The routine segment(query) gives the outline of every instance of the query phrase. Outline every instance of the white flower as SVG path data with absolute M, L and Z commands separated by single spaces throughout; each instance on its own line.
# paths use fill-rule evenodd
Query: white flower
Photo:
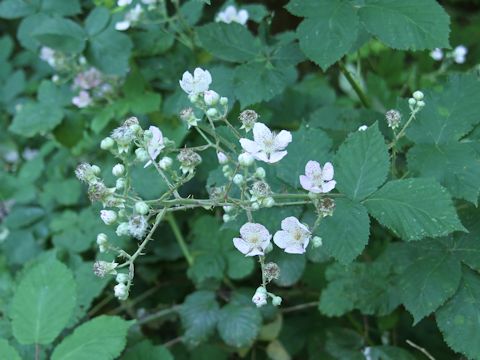
M 267 292 L 265 288 L 263 287 L 259 287 L 256 291 L 253 297 L 252 296 L 252 301 L 257 307 L 261 307 L 267 304 Z
M 164 142 L 163 134 L 159 128 L 155 126 L 150 126 L 149 129 L 151 131 L 152 135 L 151 139 L 149 139 L 147 146 L 148 155 L 149 155 L 151 159 L 146 163 L 144 167 L 148 167 L 151 163 L 152 165 L 152 160 L 155 160 L 158 156 L 163 148 L 165 147 Z
M 84 108 L 88 106 L 92 103 L 92 99 L 87 91 L 83 90 L 81 91 L 80 91 L 78 95 L 72 98 L 72 103 L 79 108 Z
M 456 63 L 461 64 L 465 63 L 466 59 L 466 56 L 468 52 L 468 49 L 464 46 L 463 45 L 459 45 L 454 49 L 452 55 L 453 53 L 454 60 Z
M 361 125 L 358 129 L 358 131 L 366 131 L 368 128 L 368 126 L 366 125 Z
M 240 233 L 241 237 L 233 239 L 234 246 L 241 252 L 247 256 L 264 255 L 264 251 L 270 243 L 271 235 L 268 231 L 263 225 L 255 223 L 245 223 L 240 229 Z
M 100 213 L 101 220 L 107 225 L 110 225 L 114 223 L 117 219 L 117 215 L 115 211 L 109 210 L 101 210 Z
M 182 89 L 189 95 L 196 95 L 203 92 L 207 91 L 212 81 L 212 77 L 208 70 L 204 70 L 200 68 L 195 68 L 193 76 L 189 71 L 184 72 L 182 78 L 179 82 Z
M 124 20 L 122 21 L 118 21 L 120 22 L 115 23 L 115 29 L 118 31 L 124 31 L 128 29 L 129 29 L 131 24 L 130 21 Z
M 115 25 L 115 29 L 119 31 L 123 31 L 128 29 L 129 27 L 130 29 L 131 24 L 137 22 L 140 18 L 141 14 L 143 13 L 143 9 L 140 4 L 137 4 L 137 5 L 126 13 L 123 21 L 117 22 Z
M 243 9 L 238 11 L 237 10 L 234 6 L 230 5 L 217 15 L 215 21 L 218 22 L 223 22 L 228 24 L 234 22 L 238 23 L 242 25 L 245 25 L 248 20 L 249 16 L 248 12 L 247 11 Z
M 436 48 L 430 52 L 430 56 L 436 61 L 440 61 L 442 60 L 444 56 L 443 52 L 440 48 Z
M 117 6 L 122 7 L 130 5 L 132 2 L 132 0 L 118 0 L 117 2 Z
M 55 67 L 56 63 L 55 55 L 55 51 L 53 49 L 43 46 L 40 50 L 40 59 L 48 63 L 51 67 Z
M 305 168 L 305 175 L 301 175 L 299 178 L 301 185 L 304 189 L 309 191 L 313 193 L 327 193 L 334 189 L 337 181 L 333 180 L 334 172 L 333 165 L 329 162 L 325 163 L 323 170 L 319 163 L 315 161 L 308 161 Z
M 208 90 L 204 92 L 204 100 L 205 104 L 209 106 L 213 106 L 217 104 L 220 98 L 219 94 L 216 92 L 212 90 Z
M 279 134 L 272 133 L 270 129 L 263 123 L 256 123 L 253 127 L 253 135 L 254 141 L 244 138 L 240 139 L 241 147 L 248 153 L 252 155 L 255 159 L 269 163 L 274 163 L 280 161 L 283 157 L 287 155 L 286 146 L 293 140 L 290 132 L 283 130 Z
M 88 69 L 88 70 L 78 73 L 74 79 L 74 87 L 79 88 L 84 90 L 88 90 L 96 87 L 100 85 L 102 81 L 102 75 L 100 71 L 93 67 Z
M 292 216 L 293 217 L 288 217 L 281 221 L 281 226 L 282 230 L 276 232 L 274 236 L 274 243 L 281 248 L 285 250 L 286 253 L 296 254 L 300 254 L 304 253 L 309 243 L 311 236 L 311 234 L 307 227 L 304 224 L 300 223 L 298 219 Z
M 224 154 L 226 153 L 221 152 L 217 152 L 217 158 L 220 165 L 223 165 L 227 163 L 228 161 L 228 157 Z

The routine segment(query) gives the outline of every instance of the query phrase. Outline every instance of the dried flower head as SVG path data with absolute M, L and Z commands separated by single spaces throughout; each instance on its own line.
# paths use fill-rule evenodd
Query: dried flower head
M 144 236 L 147 230 L 148 226 L 148 222 L 145 216 L 139 215 L 134 215 L 129 218 L 128 225 L 128 231 L 130 235 L 138 239 L 142 239 Z
M 118 263 L 111 261 L 113 262 L 100 261 L 96 261 L 93 266 L 93 270 L 95 275 L 102 278 L 106 276 L 107 275 L 116 275 L 117 271 L 115 270 L 118 265 Z
M 259 117 L 259 115 L 253 110 L 248 109 L 243 111 L 239 114 L 239 119 L 242 124 L 241 129 L 245 129 L 246 132 L 249 132 L 253 127 L 257 121 Z
M 189 172 L 193 172 L 196 166 L 197 166 L 201 163 L 202 159 L 199 154 L 198 154 L 192 150 L 187 148 L 181 150 L 179 154 L 178 153 L 177 158 L 181 165 L 180 167 L 183 173 L 185 174 Z
M 269 282 L 279 278 L 280 274 L 280 270 L 279 266 L 275 263 L 274 262 L 270 262 L 266 264 L 265 264 L 263 272 L 264 272 L 264 275 L 268 283 Z
M 316 204 L 317 211 L 319 215 L 324 216 L 322 217 L 332 216 L 335 208 L 335 201 L 331 198 L 326 197 L 318 200 Z
M 393 109 L 388 111 L 385 113 L 385 117 L 389 128 L 395 129 L 399 127 L 401 122 L 401 113 L 397 110 Z

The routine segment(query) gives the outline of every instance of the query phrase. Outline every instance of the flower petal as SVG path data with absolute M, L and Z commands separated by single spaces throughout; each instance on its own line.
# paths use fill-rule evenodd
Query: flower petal
M 316 175 L 320 174 L 321 173 L 321 169 L 320 165 L 317 161 L 313 161 L 311 160 L 307 162 L 305 169 L 305 173 L 307 177 L 312 178 Z
M 298 244 L 293 244 L 285 248 L 284 250 L 286 253 L 295 254 L 301 254 L 305 253 L 305 248 L 302 247 L 301 244 L 297 243 Z
M 241 253 L 246 254 L 250 251 L 250 246 L 241 238 L 234 238 L 233 241 L 235 248 L 237 248 Z
M 261 145 L 267 140 L 271 140 L 273 137 L 273 135 L 269 128 L 264 124 L 259 122 L 258 122 L 254 124 L 253 130 L 253 134 L 254 140 L 257 144 Z
M 281 224 L 281 228 L 286 231 L 290 232 L 294 232 L 300 225 L 300 223 L 298 219 L 295 217 L 291 216 L 282 220 Z
M 275 148 L 279 150 L 283 150 L 292 140 L 292 136 L 290 132 L 285 130 L 281 130 L 279 134 L 276 135 L 274 140 Z
M 245 255 L 247 256 L 251 256 L 264 255 L 264 252 L 258 247 L 256 247 L 252 249 Z
M 254 154 L 252 154 L 256 160 L 257 160 L 269 163 L 270 161 L 267 154 L 265 152 L 261 151 Z
M 303 189 L 308 190 L 306 191 L 311 191 L 313 187 L 313 184 L 309 177 L 308 177 L 304 175 L 300 175 L 299 177 L 300 183 Z
M 333 179 L 334 175 L 334 170 L 333 166 L 330 162 L 326 162 L 324 165 L 322 173 L 322 179 L 326 181 L 329 181 Z
M 285 249 L 289 244 L 293 242 L 293 238 L 289 232 L 282 230 L 278 230 L 274 235 L 273 242 L 280 248 Z
M 260 151 L 261 150 L 259 146 L 256 142 L 253 141 L 248 139 L 242 138 L 241 140 L 240 138 L 240 143 L 243 149 L 247 152 L 251 154 L 254 154 Z
M 327 193 L 334 189 L 336 185 L 336 181 L 334 179 L 323 184 L 322 188 L 322 192 L 325 193 Z
M 274 163 L 279 161 L 284 157 L 287 155 L 287 151 L 277 151 L 270 154 L 269 163 Z

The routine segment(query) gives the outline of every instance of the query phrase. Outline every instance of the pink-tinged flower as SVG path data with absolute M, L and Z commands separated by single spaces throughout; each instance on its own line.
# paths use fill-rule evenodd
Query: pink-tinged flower
M 87 107 L 92 103 L 92 99 L 87 91 L 83 90 L 81 91 L 80 91 L 78 95 L 72 98 L 72 103 L 79 108 L 83 108 Z
M 195 95 L 207 91 L 212 81 L 212 77 L 208 70 L 204 70 L 200 68 L 195 68 L 193 76 L 189 71 L 184 72 L 182 78 L 179 82 L 182 89 L 189 95 Z
M 274 243 L 279 247 L 283 249 L 286 253 L 297 254 L 303 254 L 308 246 L 311 236 L 311 234 L 307 226 L 299 222 L 298 218 L 292 217 L 288 217 L 281 221 L 281 226 L 282 230 L 276 232 L 274 236 Z
M 334 189 L 336 185 L 336 181 L 332 179 L 334 175 L 334 170 L 333 165 L 329 162 L 325 163 L 323 170 L 318 162 L 314 161 L 308 161 L 305 168 L 305 175 L 300 175 L 299 179 L 302 187 L 307 190 L 313 193 L 327 193 Z
M 238 23 L 242 25 L 245 25 L 248 20 L 249 16 L 248 11 L 244 10 L 244 9 L 237 11 L 236 7 L 231 5 L 225 8 L 225 10 L 219 13 L 218 14 L 215 20 L 217 22 L 223 22 L 228 24 L 234 22 Z
M 253 127 L 253 141 L 245 138 L 240 139 L 241 147 L 248 153 L 252 155 L 255 159 L 269 163 L 274 163 L 280 161 L 283 157 L 287 155 L 287 151 L 285 149 L 292 140 L 291 133 L 285 130 L 280 131 L 278 134 L 273 133 L 264 123 L 256 123 Z
M 152 164 L 152 160 L 155 160 L 158 156 L 163 148 L 165 147 L 164 142 L 163 135 L 161 131 L 158 127 L 154 126 L 150 126 L 148 130 L 152 133 L 152 137 L 149 140 L 147 144 L 147 149 L 150 159 L 145 165 L 144 167 L 147 167 Z
M 233 239 L 234 246 L 241 252 L 247 256 L 264 255 L 264 252 L 270 243 L 271 235 L 268 231 L 263 225 L 255 223 L 245 223 L 240 229 L 240 233 L 241 237 Z

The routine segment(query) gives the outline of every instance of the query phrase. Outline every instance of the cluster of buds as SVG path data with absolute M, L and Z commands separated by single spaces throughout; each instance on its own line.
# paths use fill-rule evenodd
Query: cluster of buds
M 120 300 L 125 300 L 128 298 L 129 292 L 129 285 L 128 283 L 129 279 L 129 275 L 125 273 L 119 273 L 116 275 L 116 279 L 117 285 L 114 286 L 114 296 Z
M 277 296 L 274 294 L 267 291 L 265 287 L 261 286 L 256 289 L 254 296 L 252 297 L 252 301 L 257 307 L 261 307 L 267 304 L 267 300 L 269 296 L 272 300 L 272 305 L 277 306 L 281 305 L 282 299 L 281 297 Z
M 417 90 L 413 93 L 411 98 L 408 99 L 408 101 L 409 107 L 412 113 L 414 114 L 421 110 L 425 105 L 423 92 Z
M 444 53 L 443 49 L 437 48 L 431 51 L 430 56 L 436 61 L 441 61 L 444 59 L 452 61 L 458 64 L 462 64 L 465 63 L 466 59 L 466 55 L 468 54 L 468 48 L 467 48 L 463 45 L 459 45 L 454 48 L 453 51 L 448 52 Z

